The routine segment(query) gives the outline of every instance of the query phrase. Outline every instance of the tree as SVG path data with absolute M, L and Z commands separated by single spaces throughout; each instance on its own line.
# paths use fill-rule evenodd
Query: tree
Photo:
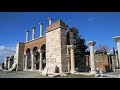
M 95 54 L 108 54 L 106 53 L 110 50 L 109 49 L 107 45 L 99 45 L 96 49 Z
M 75 63 L 76 65 L 74 66 L 79 67 L 80 63 L 80 61 L 79 57 L 83 57 L 86 53 L 86 49 L 89 47 L 85 45 L 85 39 L 80 35 L 79 34 L 79 30 L 77 28 L 73 27 L 69 29 L 71 30 L 70 31 L 74 32 L 73 33 L 74 44 L 76 47 L 74 52 L 75 56 Z
M 86 51 L 86 49 L 89 47 L 85 45 L 85 39 L 81 37 L 83 36 L 79 35 L 79 30 L 74 27 L 73 27 L 69 29 L 71 30 L 70 31 L 74 32 L 73 33 L 74 45 L 76 46 L 75 51 L 75 56 L 78 55 L 82 56 L 85 55 Z

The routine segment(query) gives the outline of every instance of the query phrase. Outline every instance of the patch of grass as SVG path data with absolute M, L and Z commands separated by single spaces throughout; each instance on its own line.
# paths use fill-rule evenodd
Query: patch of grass
M 71 74 L 69 74 L 68 77 L 71 78 L 90 78 L 94 76 L 92 76 L 88 75 L 90 76 L 86 75 L 77 74 L 79 75 Z

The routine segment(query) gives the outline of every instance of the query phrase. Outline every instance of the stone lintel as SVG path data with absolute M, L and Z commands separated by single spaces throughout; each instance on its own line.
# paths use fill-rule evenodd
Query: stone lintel
M 58 28 L 63 28 L 67 30 L 68 28 L 67 24 L 66 26 L 65 24 L 66 23 L 64 23 L 60 20 L 58 20 L 58 21 L 54 23 L 47 27 L 46 32 L 49 32 Z
M 93 41 L 89 41 L 88 44 L 89 46 L 93 46 L 97 43 Z
M 119 42 L 120 42 L 120 36 L 116 36 L 112 38 L 114 39 L 116 43 Z

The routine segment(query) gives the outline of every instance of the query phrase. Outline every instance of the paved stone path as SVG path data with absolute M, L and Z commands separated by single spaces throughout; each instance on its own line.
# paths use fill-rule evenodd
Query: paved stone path
M 41 74 L 37 71 L 16 71 L 18 72 L 14 71 L 10 72 L 4 71 L 0 71 L 0 78 L 49 78 L 46 76 L 39 75 Z
M 118 72 L 108 72 L 103 74 L 99 74 L 94 77 L 100 78 L 119 78 L 120 76 L 120 71 L 116 71 Z M 119 76 L 118 77 L 118 75 L 119 75 Z M 97 76 L 98 76 L 99 77 L 97 77 Z

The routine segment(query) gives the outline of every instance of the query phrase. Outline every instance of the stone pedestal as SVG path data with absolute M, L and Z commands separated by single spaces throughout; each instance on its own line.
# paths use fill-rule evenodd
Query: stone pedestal
M 89 73 L 93 74 L 97 74 L 96 73 L 95 60 L 94 57 L 94 45 L 97 43 L 93 41 L 89 41 L 88 44 L 90 47 L 90 62 L 91 72 Z

